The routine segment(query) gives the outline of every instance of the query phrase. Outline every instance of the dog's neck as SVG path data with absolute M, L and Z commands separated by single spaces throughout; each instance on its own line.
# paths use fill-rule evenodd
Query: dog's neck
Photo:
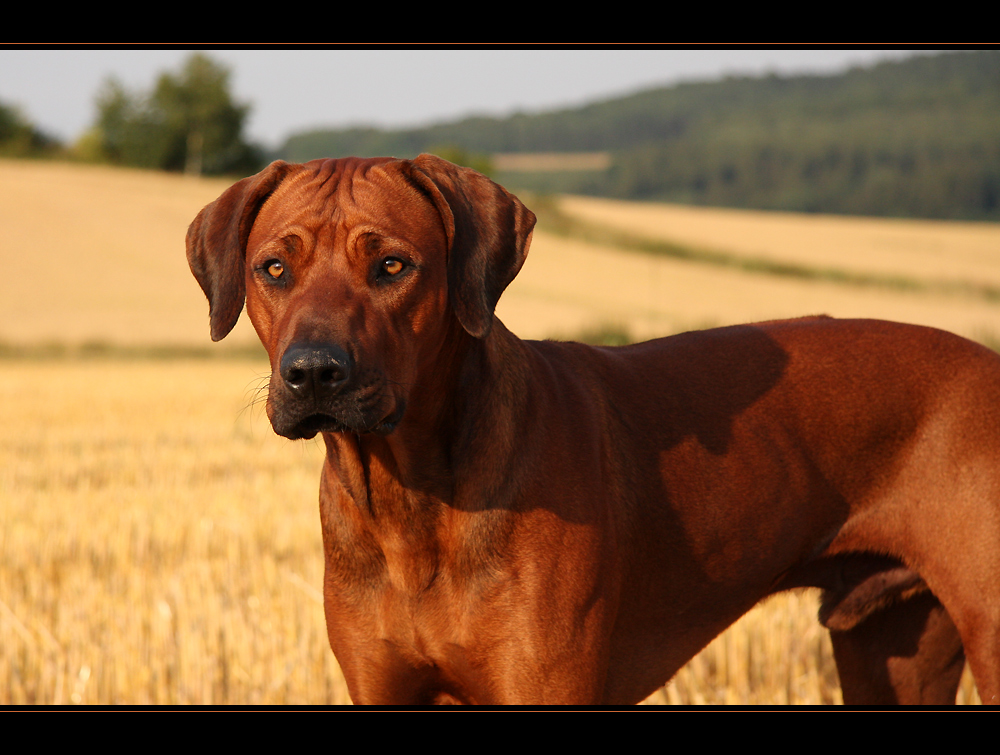
M 450 363 L 438 365 L 430 384 L 411 393 L 411 405 L 394 432 L 386 436 L 372 434 L 324 433 L 327 452 L 321 507 L 328 553 L 337 552 L 344 563 L 368 563 L 373 570 L 383 564 L 397 587 L 417 596 L 438 576 L 443 564 L 458 559 L 469 576 L 496 574 L 496 564 L 511 529 L 519 484 L 516 439 L 528 415 L 525 345 L 495 320 L 493 331 L 483 340 L 466 337 Z M 434 396 L 445 397 L 438 405 L 430 402 Z
M 463 333 L 443 342 L 459 345 L 441 356 L 411 392 L 404 418 L 390 435 L 339 433 L 326 433 L 327 461 L 358 508 L 376 518 L 401 516 L 405 507 L 407 517 L 442 506 L 464 509 L 505 508 L 510 498 L 505 492 L 512 481 L 506 476 L 517 451 L 515 440 L 527 418 L 527 373 L 525 344 L 495 319 L 489 335 L 480 340 Z M 473 489 L 497 491 L 494 500 L 481 500 L 481 494 L 474 499 L 457 489 L 455 480 L 476 480 Z

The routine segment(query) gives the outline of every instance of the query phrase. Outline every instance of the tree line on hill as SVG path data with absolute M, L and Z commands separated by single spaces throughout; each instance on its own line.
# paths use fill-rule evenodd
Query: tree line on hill
M 924 55 L 831 75 L 771 76 L 674 85 L 558 112 L 495 118 L 477 117 L 416 129 L 392 130 L 357 128 L 302 133 L 288 138 L 278 156 L 296 161 L 341 154 L 412 156 L 435 145 L 449 144 L 471 153 L 610 152 L 606 170 L 501 175 L 499 180 L 541 191 L 562 191 L 620 198 L 768 209 L 877 215 L 1000 220 L 1000 50 Z
M 343 155 L 410 157 L 427 150 L 490 173 L 505 185 L 550 192 L 563 191 L 621 198 L 767 209 L 895 216 L 1000 220 L 1000 50 L 924 55 L 831 75 L 744 77 L 663 87 L 576 108 L 537 114 L 520 113 L 504 118 L 477 117 L 415 129 L 355 128 L 306 132 L 291 136 L 273 156 L 247 141 L 243 132 L 250 105 L 235 102 L 229 91 L 229 70 L 202 54 L 192 55 L 178 73 L 163 72 L 149 92 L 130 92 L 113 80 L 106 81 L 96 99 L 97 114 L 92 129 L 69 149 L 34 128 L 16 109 L 0 103 L 0 156 L 70 155 L 115 164 L 197 173 L 247 175 L 275 157 L 295 161 Z M 602 152 L 610 157 L 601 169 L 495 173 L 488 158 L 495 153 Z

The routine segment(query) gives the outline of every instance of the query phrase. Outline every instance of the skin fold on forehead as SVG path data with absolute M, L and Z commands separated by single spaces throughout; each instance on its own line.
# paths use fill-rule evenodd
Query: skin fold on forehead
M 305 164 L 282 182 L 262 206 L 251 231 L 248 247 L 252 249 L 272 238 L 297 230 L 310 237 L 317 235 L 325 237 L 355 228 L 391 236 L 423 249 L 430 244 L 442 247 L 445 243 L 445 230 L 438 212 L 428 197 L 408 180 L 406 175 L 397 165 L 401 162 L 355 165 L 333 160 L 321 160 Z M 313 242 L 334 241 L 330 238 L 313 238 Z

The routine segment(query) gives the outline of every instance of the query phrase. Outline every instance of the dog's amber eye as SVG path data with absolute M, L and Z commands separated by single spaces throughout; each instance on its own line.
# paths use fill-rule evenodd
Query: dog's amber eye
M 396 275 L 402 271 L 404 267 L 404 263 L 398 259 L 394 258 L 386 258 L 383 262 L 383 269 L 385 273 L 391 276 Z
M 277 279 L 281 277 L 284 271 L 283 263 L 275 260 L 268 263 L 266 267 L 267 272 L 272 278 Z

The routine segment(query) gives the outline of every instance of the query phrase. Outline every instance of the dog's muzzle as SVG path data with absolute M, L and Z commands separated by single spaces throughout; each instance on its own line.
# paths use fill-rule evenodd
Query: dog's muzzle
M 371 375 L 363 380 L 351 355 L 338 345 L 323 343 L 301 343 L 290 346 L 281 358 L 278 371 L 280 383 L 273 378 L 270 402 L 272 426 L 277 434 L 292 439 L 308 439 L 321 432 L 374 432 L 386 434 L 394 429 L 402 414 L 402 406 L 388 413 L 384 409 L 387 397 L 383 392 L 384 381 Z

